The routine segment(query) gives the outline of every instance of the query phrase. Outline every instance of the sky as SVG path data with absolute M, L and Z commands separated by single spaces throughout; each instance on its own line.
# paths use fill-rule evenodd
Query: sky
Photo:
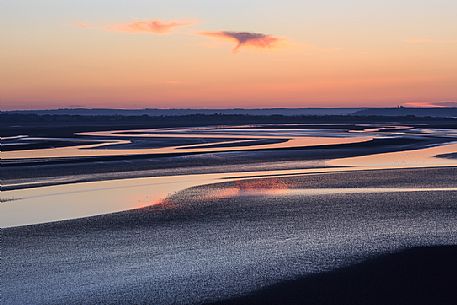
M 355 0 L 324 0 L 316 1 L 294 0 L 170 0 L 164 1 L 148 0 L 0 0 L 0 103 L 1 110 L 88 107 L 125 108 L 184 108 L 335 107 L 457 106 L 457 0 L 389 0 L 377 1 Z

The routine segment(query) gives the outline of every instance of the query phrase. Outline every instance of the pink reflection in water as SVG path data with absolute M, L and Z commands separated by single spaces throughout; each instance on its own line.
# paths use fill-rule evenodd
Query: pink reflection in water
M 35 159 L 40 158 L 83 157 L 136 155 L 153 154 L 192 153 L 197 152 L 219 152 L 228 151 L 270 149 L 311 146 L 318 145 L 330 145 L 356 143 L 368 141 L 373 138 L 369 136 L 352 137 L 308 136 L 306 132 L 300 133 L 288 131 L 276 131 L 276 133 L 266 133 L 261 130 L 252 130 L 241 133 L 234 132 L 229 129 L 207 128 L 208 129 L 190 128 L 183 128 L 178 130 L 151 129 L 145 130 L 109 131 L 81 133 L 80 135 L 96 137 L 100 136 L 107 137 L 116 137 L 120 135 L 131 138 L 144 137 L 152 138 L 156 137 L 175 138 L 222 139 L 227 139 L 227 141 L 205 145 L 198 144 L 160 147 L 156 148 L 130 149 L 115 149 L 108 147 L 111 145 L 119 145 L 132 143 L 130 140 L 112 140 L 97 144 L 27 150 L 3 151 L 1 154 L 2 159 L 18 160 L 31 158 Z M 247 146 L 242 146 L 242 142 L 263 139 L 289 139 L 284 142 L 269 144 L 258 144 Z M 229 142 L 235 146 L 229 147 L 218 147 L 219 144 L 228 144 Z M 220 132 L 214 132 L 220 129 Z

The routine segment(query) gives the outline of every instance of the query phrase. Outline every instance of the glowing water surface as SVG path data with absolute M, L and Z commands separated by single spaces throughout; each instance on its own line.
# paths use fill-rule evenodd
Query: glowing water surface
M 115 145 L 130 144 L 131 140 L 111 140 L 96 144 L 28 150 L 20 150 L 1 152 L 2 160 L 24 159 L 31 158 L 35 159 L 40 158 L 79 157 L 112 156 L 185 153 L 235 151 L 243 151 L 263 149 L 270 149 L 324 145 L 358 143 L 371 140 L 373 136 L 356 136 L 348 134 L 329 133 L 327 137 L 322 131 L 315 137 L 316 130 L 292 129 L 278 130 L 266 129 L 218 128 L 209 128 L 152 129 L 111 131 L 79 133 L 79 135 L 91 137 L 124 137 L 133 138 L 138 137 L 145 138 L 149 137 L 154 138 L 186 138 L 209 139 L 229 139 L 211 144 L 198 144 L 139 149 L 113 149 L 108 146 Z M 235 146 L 244 142 L 264 139 L 288 140 L 280 143 L 251 145 L 247 146 Z M 221 144 L 235 144 L 233 147 L 216 147 Z
M 0 227 L 8 227 L 42 223 L 54 221 L 78 218 L 139 208 L 159 204 L 169 195 L 190 187 L 220 182 L 225 182 L 267 176 L 296 175 L 380 169 L 430 167 L 435 166 L 457 166 L 457 160 L 440 158 L 435 155 L 457 152 L 457 143 L 418 150 L 397 152 L 358 157 L 335 159 L 326 163 L 336 167 L 295 170 L 284 170 L 249 172 L 229 172 L 225 173 L 159 177 L 142 178 L 80 183 L 7 191 L 2 191 L 2 202 L 0 206 Z M 456 191 L 457 188 L 397 188 L 305 189 L 285 190 L 274 185 L 266 187 L 261 186 L 256 189 L 244 190 L 229 190 L 225 196 L 256 195 L 268 196 L 273 195 L 309 195 L 343 193 L 449 191 Z

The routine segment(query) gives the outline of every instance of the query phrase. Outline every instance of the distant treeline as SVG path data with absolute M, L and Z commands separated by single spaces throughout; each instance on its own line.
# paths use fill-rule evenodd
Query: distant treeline
M 128 116 L 139 116 L 143 115 L 156 116 L 181 116 L 201 114 L 204 115 L 212 115 L 216 114 L 227 115 L 241 115 L 264 116 L 276 115 L 289 116 L 317 116 L 332 115 L 377 116 L 404 116 L 413 115 L 419 117 L 425 117 L 429 116 L 438 117 L 457 117 L 457 108 L 453 107 L 439 108 L 440 107 L 428 108 L 394 107 L 396 108 L 269 108 L 247 109 L 240 108 L 214 109 L 156 109 L 152 108 L 140 109 L 121 109 L 99 108 L 72 108 L 54 109 L 32 110 L 22 110 L 10 111 L 7 113 L 50 115 L 68 115 L 99 116 L 113 116 L 117 115 Z
M 17 124 L 64 123 L 65 124 L 82 123 L 99 123 L 103 124 L 120 123 L 142 124 L 173 125 L 177 124 L 194 125 L 233 124 L 311 124 L 315 123 L 322 124 L 349 123 L 365 123 L 388 122 L 409 122 L 413 123 L 426 122 L 457 122 L 457 118 L 418 117 L 413 115 L 401 116 L 357 115 L 302 115 L 296 116 L 274 115 L 254 115 L 232 114 L 196 114 L 177 116 L 155 116 L 145 115 L 133 116 L 113 115 L 109 116 L 89 115 L 76 115 L 26 114 L 2 112 L 0 115 L 0 124 L 4 126 L 12 123 Z
M 444 118 L 426 117 L 404 116 L 400 117 L 378 116 L 332 115 L 319 116 L 315 115 L 299 116 L 270 115 L 266 116 L 213 114 L 209 115 L 197 114 L 178 116 L 150 116 L 146 115 L 136 116 L 124 116 L 120 115 L 106 116 L 56 115 L 47 115 L 8 113 L 0 113 L 0 135 L 5 136 L 24 134 L 37 136 L 68 135 L 78 132 L 115 129 L 150 128 L 187 127 L 218 125 L 278 124 L 299 124 L 308 125 L 300 128 L 319 128 L 322 123 L 330 125 L 337 124 L 351 125 L 358 124 L 374 124 L 379 123 L 420 125 L 424 124 L 430 127 L 432 125 L 436 128 L 457 128 L 457 118 Z M 342 126 L 332 126 L 337 129 Z
M 283 115 L 287 116 L 306 115 L 342 115 L 353 114 L 362 108 L 269 108 L 247 109 L 238 108 L 216 109 L 207 108 L 201 109 L 181 109 L 177 108 L 173 109 L 157 109 L 153 108 L 137 109 L 122 109 L 100 108 L 62 108 L 60 109 L 24 110 L 9 111 L 12 113 L 33 114 L 70 115 L 93 115 L 110 116 L 114 115 L 133 116 L 149 115 L 150 116 L 178 116 L 199 114 L 208 115 L 216 114 L 233 115 Z
M 428 116 L 403 115 L 401 116 L 381 115 L 299 115 L 295 116 L 283 115 L 261 115 L 239 114 L 223 114 L 219 113 L 211 114 L 196 114 L 165 116 L 166 115 L 152 116 L 145 114 L 136 116 L 112 115 L 84 115 L 62 114 L 44 114 L 28 113 L 6 112 L 0 112 L 0 124 L 9 123 L 56 123 L 60 122 L 71 123 L 75 123 L 92 122 L 97 123 L 126 122 L 133 123 L 142 122 L 162 124 L 174 124 L 178 123 L 199 125 L 218 124 L 230 124 L 249 123 L 256 124 L 279 123 L 283 124 L 292 123 L 347 123 L 370 122 L 387 122 L 391 121 L 400 122 L 418 122 L 442 121 L 456 122 L 457 118 L 448 118 Z
M 432 122 L 457 122 L 457 118 L 417 117 L 413 115 L 392 117 L 393 116 L 365 115 L 361 116 L 357 115 L 305 115 L 295 116 L 273 115 L 255 115 L 233 114 L 194 114 L 178 116 L 151 116 L 147 115 L 133 116 L 114 115 L 108 116 L 72 115 L 30 114 L 8 113 L 4 112 L 0 114 L 0 125 L 5 126 L 13 124 L 45 124 L 49 123 L 68 124 L 77 124 L 94 123 L 106 125 L 113 123 L 144 124 L 167 126 L 173 126 L 177 124 L 189 126 L 195 126 L 219 124 L 312 124 L 358 123 L 411 122 L 409 123 Z

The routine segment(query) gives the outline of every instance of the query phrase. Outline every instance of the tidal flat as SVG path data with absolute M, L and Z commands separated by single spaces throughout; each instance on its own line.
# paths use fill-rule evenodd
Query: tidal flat
M 207 304 L 386 304 L 453 304 L 451 281 L 455 264 L 452 259 L 457 243 L 457 164 L 455 159 L 442 157 L 457 152 L 457 136 L 452 125 L 441 126 L 419 123 L 401 124 L 389 121 L 381 124 L 307 125 L 239 125 L 107 130 L 79 130 L 64 137 L 21 135 L 8 135 L 9 150 L 2 153 L 2 290 L 2 297 L 6 304 Z M 19 151 L 22 142 L 30 147 Z M 60 141 L 55 148 L 47 145 Z

